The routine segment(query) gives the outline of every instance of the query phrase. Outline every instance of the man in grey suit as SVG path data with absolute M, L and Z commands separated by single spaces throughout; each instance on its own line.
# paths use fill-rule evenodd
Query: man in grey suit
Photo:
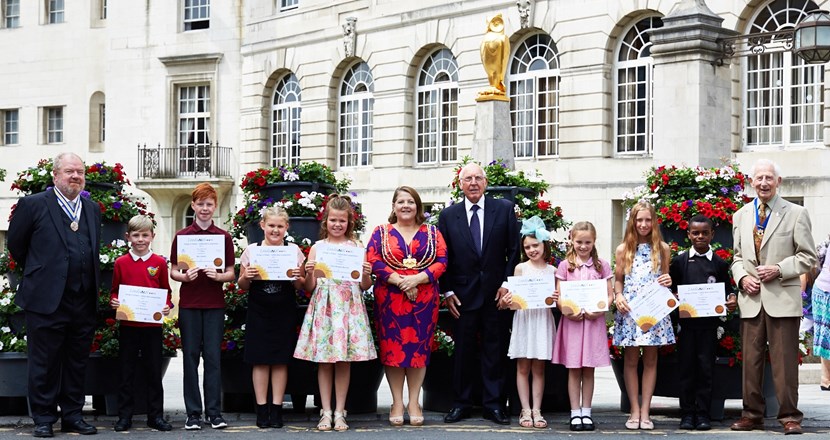
M 808 212 L 802 207 L 789 202 L 777 195 L 777 189 L 782 180 L 780 168 L 775 162 L 762 159 L 753 165 L 751 184 L 757 195 L 755 199 L 741 208 L 733 217 L 734 259 L 731 267 L 734 279 L 740 290 L 738 298 L 742 321 L 743 375 L 743 416 L 731 426 L 731 430 L 744 431 L 763 429 L 764 401 L 762 390 L 763 371 L 768 346 L 776 395 L 780 406 L 777 420 L 783 425 L 785 434 L 801 434 L 803 414 L 797 409 L 798 393 L 798 336 L 802 307 L 799 276 L 809 271 L 817 259 Z
M 24 264 L 24 273 L 14 301 L 25 311 L 28 346 L 28 391 L 35 437 L 53 437 L 52 425 L 58 418 L 57 405 L 61 408 L 61 431 L 86 435 L 97 433 L 96 428 L 83 421 L 81 410 L 84 404 L 84 376 L 94 329 L 96 304 L 99 281 L 99 248 L 101 225 L 101 213 L 97 204 L 79 195 L 85 186 L 85 167 L 80 157 L 72 153 L 61 153 L 53 160 L 53 175 L 54 187 L 40 193 L 21 198 L 13 211 L 8 230 L 8 247 L 12 257 Z

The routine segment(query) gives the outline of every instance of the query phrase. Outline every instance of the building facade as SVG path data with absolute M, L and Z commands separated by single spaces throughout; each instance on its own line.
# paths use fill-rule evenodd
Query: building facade
M 551 186 L 547 196 L 571 220 L 591 220 L 598 228 L 598 250 L 607 258 L 621 238 L 624 213 L 619 203 L 624 193 L 643 183 L 643 172 L 656 163 L 712 166 L 722 160 L 737 160 L 745 170 L 760 156 L 778 161 L 784 170 L 783 196 L 809 207 L 817 239 L 828 232 L 828 141 L 824 66 L 807 66 L 788 51 L 714 63 L 708 34 L 765 32 L 791 28 L 809 11 L 826 6 L 825 1 L 789 0 L 725 1 L 570 0 L 466 1 L 423 0 L 415 3 L 387 0 L 237 0 L 113 1 L 2 0 L 0 48 L 7 56 L 0 77 L 1 150 L 10 175 L 60 151 L 73 150 L 89 161 L 121 162 L 161 220 L 157 249 L 165 252 L 174 231 L 186 224 L 190 188 L 204 179 L 220 187 L 219 224 L 239 201 L 238 176 L 254 168 L 308 160 L 321 161 L 350 179 L 371 225 L 383 223 L 391 208 L 392 189 L 402 184 L 416 187 L 426 203 L 446 203 L 453 169 L 473 145 L 475 93 L 488 85 L 478 51 L 488 18 L 501 12 L 512 49 L 506 75 L 516 168 L 539 170 Z M 684 37 L 702 44 L 692 50 L 666 36 L 666 28 L 680 29 L 689 19 L 704 35 Z M 4 229 L 14 195 L 4 188 L 0 194 L 0 229 Z

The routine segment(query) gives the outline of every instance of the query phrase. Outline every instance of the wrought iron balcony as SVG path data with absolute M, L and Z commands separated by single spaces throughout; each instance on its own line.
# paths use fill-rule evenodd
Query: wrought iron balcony
M 198 145 L 191 145 L 171 148 L 158 146 L 154 147 L 138 144 L 138 180 L 155 179 L 196 178 L 232 178 L 231 168 L 232 149 L 214 144 Z

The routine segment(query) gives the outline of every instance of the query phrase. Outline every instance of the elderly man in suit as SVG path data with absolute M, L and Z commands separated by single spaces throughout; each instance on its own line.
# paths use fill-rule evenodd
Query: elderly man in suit
M 743 416 L 731 426 L 731 430 L 746 431 L 763 428 L 764 403 L 762 382 L 766 351 L 768 346 L 776 395 L 780 405 L 778 420 L 783 426 L 785 434 L 800 434 L 803 415 L 797 408 L 798 394 L 798 336 L 802 307 L 799 276 L 809 271 L 817 259 L 808 210 L 782 199 L 776 192 L 782 180 L 779 166 L 774 162 L 761 159 L 753 165 L 751 183 L 758 197 L 741 208 L 733 217 L 734 259 L 731 267 L 734 278 L 740 289 L 738 300 L 742 321 L 743 373 Z
M 20 199 L 11 218 L 8 231 L 8 248 L 13 257 L 24 264 L 24 273 L 14 301 L 25 311 L 28 346 L 28 385 L 29 401 L 35 426 L 33 436 L 38 437 L 53 437 L 52 424 L 58 420 L 57 405 L 61 408 L 61 431 L 94 435 L 98 430 L 83 420 L 81 411 L 84 404 L 84 376 L 94 329 L 97 291 L 99 283 L 99 247 L 101 224 L 100 208 L 93 202 L 80 196 L 85 184 L 85 167 L 80 157 L 72 153 L 61 153 L 53 161 L 54 188 Z
M 509 424 L 509 418 L 503 409 L 509 329 L 511 322 L 511 312 L 498 310 L 497 302 L 507 290 L 501 286 L 513 272 L 519 257 L 519 228 L 512 202 L 483 196 L 488 182 L 480 165 L 470 163 L 463 167 L 459 176 L 465 200 L 445 208 L 439 218 L 439 230 L 445 238 L 448 252 L 447 270 L 440 281 L 440 287 L 445 296 L 447 307 L 457 320 L 455 332 L 455 363 L 453 382 L 456 398 L 453 409 L 443 418 L 446 423 L 454 423 L 470 416 L 473 374 L 481 374 L 484 418 L 499 424 Z M 481 363 L 475 363 L 475 352 L 480 352 Z M 479 332 L 481 348 L 477 346 Z

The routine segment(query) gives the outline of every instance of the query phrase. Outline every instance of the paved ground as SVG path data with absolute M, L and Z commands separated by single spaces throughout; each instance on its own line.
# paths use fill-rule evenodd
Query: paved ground
M 519 428 L 515 416 L 510 426 L 500 427 L 482 419 L 479 413 L 474 413 L 472 418 L 453 425 L 442 423 L 443 413 L 425 412 L 426 424 L 423 428 L 392 428 L 386 423 L 391 397 L 384 381 L 379 391 L 379 413 L 349 416 L 349 421 L 353 429 L 337 436 L 345 438 L 387 438 L 393 432 L 396 440 L 428 438 L 444 438 L 451 435 L 453 439 L 515 438 L 538 437 L 542 435 L 564 437 L 572 435 L 567 428 L 567 413 L 545 413 L 550 425 L 548 429 L 540 430 Z M 584 435 L 599 436 L 630 435 L 693 435 L 697 438 L 747 438 L 751 436 L 764 436 L 781 435 L 780 427 L 774 419 L 767 419 L 765 432 L 735 433 L 728 430 L 729 424 L 740 415 L 741 400 L 728 400 L 726 404 L 726 420 L 713 423 L 714 430 L 707 432 L 677 431 L 678 415 L 678 399 L 655 397 L 653 403 L 653 417 L 656 427 L 654 432 L 627 432 L 623 426 L 627 415 L 619 412 L 619 390 L 610 367 L 597 370 L 593 412 L 598 431 Z M 142 426 L 143 417 L 135 416 L 135 429 L 129 434 L 131 438 L 157 438 L 161 435 L 171 438 L 217 437 L 244 433 L 246 438 L 271 438 L 275 435 L 289 435 L 292 439 L 323 435 L 336 435 L 332 433 L 318 433 L 314 428 L 318 416 L 310 409 L 304 414 L 294 414 L 290 412 L 286 415 L 286 427 L 282 430 L 258 430 L 254 425 L 254 414 L 224 413 L 230 425 L 228 430 L 214 431 L 207 427 L 200 431 L 186 431 L 182 429 L 185 417 L 181 385 L 181 357 L 173 359 L 165 378 L 165 402 L 166 416 L 174 426 L 174 431 L 167 433 L 154 432 Z M 827 439 L 830 432 L 830 392 L 822 392 L 816 382 L 799 386 L 800 408 L 805 414 L 804 426 L 807 436 L 821 436 Z M 23 416 L 0 416 L 0 439 L 15 436 L 30 436 L 32 420 Z M 94 415 L 90 404 L 85 419 L 99 428 L 99 437 L 116 438 L 124 433 L 115 433 L 111 429 L 116 417 Z M 802 369 L 801 377 L 813 380 L 815 367 L 806 365 Z M 311 409 L 314 405 L 310 397 L 307 404 Z M 69 435 L 56 432 L 58 437 Z

